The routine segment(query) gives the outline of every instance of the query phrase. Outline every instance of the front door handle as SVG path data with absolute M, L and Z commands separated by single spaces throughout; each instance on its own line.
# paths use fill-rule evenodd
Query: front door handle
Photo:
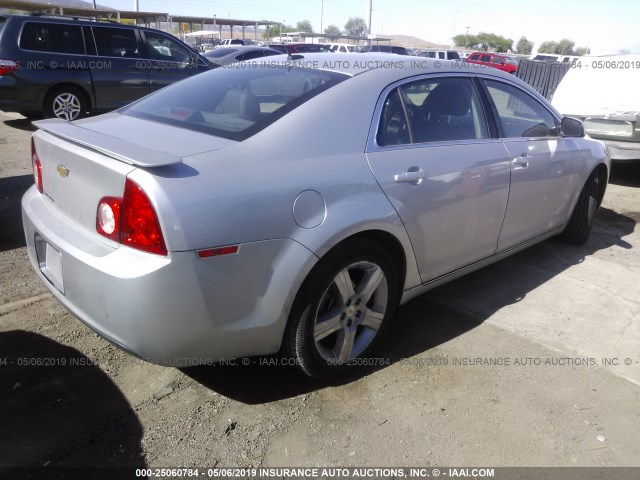
M 512 165 L 517 166 L 524 168 L 528 166 L 530 161 L 532 160 L 532 156 L 527 154 L 524 154 L 519 156 L 512 159 Z
M 408 183 L 419 184 L 424 179 L 428 177 L 427 172 L 421 170 L 418 171 L 410 171 L 395 175 L 394 178 L 395 182 L 400 183 Z

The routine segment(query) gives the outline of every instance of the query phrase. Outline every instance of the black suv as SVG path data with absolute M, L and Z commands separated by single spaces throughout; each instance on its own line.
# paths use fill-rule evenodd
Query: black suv
M 118 108 L 174 82 L 209 69 L 209 63 L 189 46 L 169 34 L 154 29 L 69 17 L 33 15 L 27 16 L 8 15 L 0 17 L 0 110 L 18 112 L 27 117 L 44 116 L 73 120 L 95 111 L 106 111 Z

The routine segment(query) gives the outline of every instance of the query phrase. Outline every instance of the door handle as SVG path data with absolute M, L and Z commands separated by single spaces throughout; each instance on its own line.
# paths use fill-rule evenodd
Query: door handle
M 511 163 L 515 166 L 519 166 L 523 168 L 526 168 L 529 164 L 532 158 L 532 156 L 527 154 L 524 154 L 517 157 L 513 158 Z
M 424 179 L 428 177 L 427 172 L 421 170 L 418 171 L 410 171 L 395 175 L 394 178 L 395 182 L 400 183 L 408 183 L 419 184 Z

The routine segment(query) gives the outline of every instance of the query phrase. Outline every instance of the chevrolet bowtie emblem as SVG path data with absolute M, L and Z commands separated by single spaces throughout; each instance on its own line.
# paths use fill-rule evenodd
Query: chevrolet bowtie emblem
M 68 177 L 71 171 L 62 164 L 59 164 L 57 167 L 57 172 L 64 178 Z

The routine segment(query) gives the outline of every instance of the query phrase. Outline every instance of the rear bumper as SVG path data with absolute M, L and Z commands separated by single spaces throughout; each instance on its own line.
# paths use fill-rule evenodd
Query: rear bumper
M 23 221 L 29 258 L 38 275 L 60 302 L 84 323 L 108 340 L 136 356 L 154 363 L 177 367 L 213 363 L 229 358 L 275 353 L 279 350 L 290 307 L 302 281 L 317 259 L 311 252 L 293 240 L 281 239 L 241 244 L 238 254 L 199 260 L 193 251 L 171 252 L 165 257 L 145 253 L 123 246 L 115 247 L 67 220 L 35 188 L 31 188 L 22 199 Z M 42 241 L 48 244 L 61 254 L 62 286 L 57 288 L 42 272 Z
M 0 110 L 7 112 L 27 112 L 32 113 L 41 112 L 43 108 L 43 95 L 41 86 L 35 86 L 29 87 L 12 75 L 0 76 Z

